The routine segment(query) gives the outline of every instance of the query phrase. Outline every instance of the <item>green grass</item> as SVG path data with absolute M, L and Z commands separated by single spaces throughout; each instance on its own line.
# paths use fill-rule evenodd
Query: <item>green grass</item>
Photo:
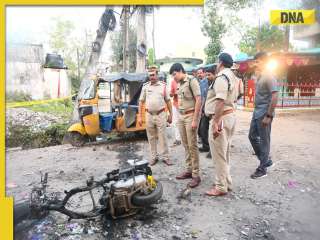
M 36 112 L 40 112 L 49 113 L 53 115 L 59 116 L 63 118 L 70 118 L 73 111 L 74 106 L 70 98 L 65 100 L 56 102 L 51 102 L 43 104 L 34 105 L 30 106 L 26 106 L 25 108 L 29 109 Z

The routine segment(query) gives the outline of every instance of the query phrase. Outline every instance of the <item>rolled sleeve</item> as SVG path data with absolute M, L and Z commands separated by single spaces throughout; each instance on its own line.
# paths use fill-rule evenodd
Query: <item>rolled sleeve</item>
M 216 98 L 226 100 L 228 95 L 228 83 L 225 77 L 220 77 L 215 80 L 214 88 L 216 95 L 215 99 Z

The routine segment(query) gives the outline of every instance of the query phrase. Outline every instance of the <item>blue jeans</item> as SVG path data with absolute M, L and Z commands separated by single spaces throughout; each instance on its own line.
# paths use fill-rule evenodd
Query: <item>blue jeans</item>
M 252 119 L 251 121 L 249 133 L 249 139 L 256 155 L 260 161 L 260 164 L 258 168 L 262 170 L 266 170 L 267 167 L 269 162 L 270 144 L 271 127 L 272 121 L 271 122 L 268 126 L 264 127 L 262 125 L 262 121 L 264 117 L 263 115 L 261 118 L 256 119 Z

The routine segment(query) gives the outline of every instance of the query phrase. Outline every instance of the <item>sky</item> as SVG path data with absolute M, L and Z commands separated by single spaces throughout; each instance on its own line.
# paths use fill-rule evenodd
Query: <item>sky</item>
M 105 8 L 102 6 L 94 6 L 90 7 L 86 6 L 43 6 L 39 7 L 29 6 L 11 6 L 6 8 L 6 32 L 7 42 L 24 43 L 43 44 L 46 52 L 50 52 L 48 35 L 53 25 L 52 18 L 57 17 L 64 19 L 73 21 L 76 27 L 75 35 L 83 39 L 89 32 L 89 36 L 94 37 L 101 16 Z M 157 58 L 170 57 L 192 57 L 205 58 L 204 49 L 208 42 L 208 40 L 201 31 L 202 23 L 202 7 L 178 6 L 161 6 L 155 9 L 155 46 Z M 261 22 L 266 22 L 269 18 L 269 11 L 272 9 L 279 9 L 283 1 L 271 0 L 262 1 L 260 10 L 256 11 L 252 9 L 243 9 L 238 11 L 237 15 L 246 22 L 249 26 L 257 26 L 259 17 Z M 237 44 L 240 40 L 241 36 L 235 32 L 230 35 L 223 38 L 224 51 L 228 52 L 235 56 L 239 51 Z M 147 15 L 147 44 L 148 48 L 152 47 L 152 15 Z M 107 36 L 103 50 L 104 58 L 108 59 L 111 55 L 109 34 Z M 305 43 L 291 41 L 300 46 L 308 47 Z M 135 24 L 136 19 L 134 16 L 130 21 L 131 24 Z M 119 28 L 119 15 L 116 14 L 117 20 L 118 30 Z M 120 12 L 122 7 L 116 7 L 115 11 Z

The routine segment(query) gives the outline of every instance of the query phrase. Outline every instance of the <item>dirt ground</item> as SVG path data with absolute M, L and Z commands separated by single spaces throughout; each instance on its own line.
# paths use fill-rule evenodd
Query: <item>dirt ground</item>
M 183 168 L 184 155 L 182 146 L 170 147 L 170 155 L 175 165 L 168 167 L 160 162 L 152 168 L 155 176 L 164 185 L 164 194 L 158 204 L 132 217 L 116 221 L 95 219 L 91 221 L 75 220 L 68 222 L 67 218 L 58 213 L 53 213 L 44 219 L 36 222 L 28 229 L 15 235 L 15 239 L 132 239 L 175 239 L 232 240 L 243 239 L 318 240 L 320 235 L 320 163 L 320 111 L 304 111 L 285 113 L 278 113 L 273 123 L 271 156 L 276 165 L 270 170 L 265 178 L 253 180 L 249 177 L 259 163 L 254 155 L 247 137 L 251 112 L 238 111 L 237 131 L 233 141 L 231 171 L 234 183 L 233 192 L 224 197 L 216 198 L 205 197 L 204 193 L 213 183 L 215 169 L 212 160 L 206 158 L 206 153 L 200 153 L 202 184 L 192 191 L 190 199 L 178 199 L 179 194 L 185 187 L 188 181 L 179 181 L 174 178 Z M 87 145 L 81 148 L 75 148 L 69 145 L 64 145 L 32 150 L 7 150 L 6 158 L 7 162 L 7 194 L 15 197 L 16 202 L 27 198 L 33 183 L 39 182 L 39 172 L 49 172 L 50 191 L 60 191 L 84 184 L 87 177 L 93 175 L 99 178 L 107 172 L 120 166 L 128 159 L 148 159 L 149 153 L 147 141 L 142 139 L 134 141 L 126 141 Z M 169 137 L 169 146 L 173 140 Z

